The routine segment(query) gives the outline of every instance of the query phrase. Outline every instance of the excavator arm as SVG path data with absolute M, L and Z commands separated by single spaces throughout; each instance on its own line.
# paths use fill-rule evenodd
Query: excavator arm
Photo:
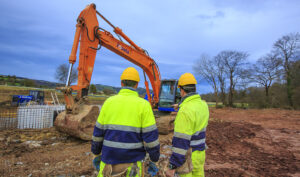
M 66 110 L 58 115 L 55 121 L 56 128 L 61 131 L 84 140 L 90 140 L 93 130 L 95 122 L 99 114 L 99 108 L 96 106 L 87 105 L 86 100 L 91 79 L 94 67 L 94 64 L 97 50 L 103 46 L 142 68 L 144 72 L 145 84 L 149 101 L 152 106 L 156 106 L 159 102 L 159 95 L 161 80 L 159 69 L 154 60 L 148 55 L 146 51 L 139 47 L 124 34 L 120 28 L 114 26 L 96 10 L 95 4 L 90 4 L 80 14 L 77 20 L 76 30 L 71 53 L 69 59 L 70 67 L 66 86 L 59 89 L 63 91 L 66 103 Z M 80 47 L 79 54 L 78 75 L 78 81 L 77 85 L 70 86 L 69 79 L 74 63 L 76 62 L 78 47 Z M 97 14 L 112 27 L 119 39 L 117 39 L 109 32 L 98 26 Z M 152 101 L 151 99 L 148 82 L 146 78 L 147 74 L 153 89 L 154 97 Z M 78 91 L 75 100 L 72 95 L 73 90 Z M 127 43 L 123 42 L 122 39 L 123 38 Z
M 160 74 L 159 69 L 154 60 L 148 55 L 146 51 L 139 47 L 124 34 L 121 29 L 113 25 L 104 17 L 100 13 L 96 11 L 96 7 L 94 3 L 86 7 L 80 14 L 77 20 L 76 30 L 75 34 L 74 41 L 69 61 L 71 65 L 70 67 L 72 70 L 72 66 L 76 61 L 76 53 L 80 42 L 79 62 L 78 71 L 78 85 L 71 86 L 72 90 L 77 90 L 77 100 L 87 95 L 90 82 L 92 76 L 97 49 L 98 45 L 106 48 L 119 55 L 142 68 L 144 72 L 145 84 L 149 100 L 152 105 L 156 105 L 159 100 L 159 91 L 161 82 L 161 78 Z M 116 34 L 126 40 L 130 44 L 127 44 L 120 39 L 116 39 L 111 33 L 103 29 L 99 26 L 97 18 L 97 14 L 107 22 L 113 29 Z M 154 95 L 154 99 L 152 101 L 151 99 L 148 82 L 146 79 L 145 73 L 147 75 L 151 83 Z M 66 102 L 70 108 L 75 101 L 67 101 L 71 99 L 69 96 Z

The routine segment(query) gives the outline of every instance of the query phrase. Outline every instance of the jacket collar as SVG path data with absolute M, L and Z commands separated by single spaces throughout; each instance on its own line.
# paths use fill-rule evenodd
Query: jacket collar
M 201 98 L 199 94 L 195 92 L 190 92 L 192 93 L 189 93 L 183 97 L 182 96 L 180 103 L 179 101 L 179 106 L 181 106 L 181 104 L 189 101 L 195 99 L 200 99 L 198 98 L 202 99 Z
M 131 87 L 123 86 L 125 87 L 120 88 L 123 89 L 128 89 L 134 91 L 135 91 L 137 90 Z
M 138 96 L 138 94 L 136 90 L 137 89 L 135 89 L 131 87 L 122 87 L 118 94 L 123 95 L 134 95 Z

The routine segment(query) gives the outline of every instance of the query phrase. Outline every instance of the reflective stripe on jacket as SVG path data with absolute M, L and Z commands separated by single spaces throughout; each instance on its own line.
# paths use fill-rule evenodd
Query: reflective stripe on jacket
M 154 116 L 149 102 L 139 97 L 137 92 L 129 89 L 121 89 L 118 95 L 113 96 L 106 100 L 101 109 L 101 111 L 95 126 L 92 141 L 92 152 L 99 155 L 102 151 L 101 160 L 104 162 L 110 164 L 129 163 L 143 160 L 147 151 L 152 161 L 157 161 L 160 155 L 159 151 L 160 147 L 158 139 L 158 132 Z
M 191 147 L 194 152 L 196 150 L 201 151 L 205 150 L 206 127 L 208 123 L 209 116 L 209 112 L 208 107 L 205 101 L 201 100 L 200 95 L 196 94 L 195 95 L 189 96 L 180 104 L 180 108 L 176 117 L 174 124 L 174 136 L 172 142 L 172 154 L 170 159 L 170 163 L 176 167 L 180 167 L 185 161 L 185 157 L 187 150 Z

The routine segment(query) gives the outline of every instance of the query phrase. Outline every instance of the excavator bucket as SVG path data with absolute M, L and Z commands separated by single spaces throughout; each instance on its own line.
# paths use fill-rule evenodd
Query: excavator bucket
M 85 105 L 81 105 L 78 114 L 65 113 L 67 112 L 65 111 L 63 112 L 58 115 L 54 123 L 56 127 L 59 131 L 63 132 L 75 137 L 79 138 L 83 140 L 91 140 L 95 124 L 99 114 L 100 108 L 97 106 Z

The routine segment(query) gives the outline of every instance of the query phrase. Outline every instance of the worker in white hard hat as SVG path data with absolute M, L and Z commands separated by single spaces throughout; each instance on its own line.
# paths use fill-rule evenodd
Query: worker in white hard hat
M 200 95 L 196 93 L 196 86 L 197 82 L 194 76 L 190 73 L 185 73 L 179 78 L 178 85 L 180 89 L 180 93 L 182 98 L 179 104 L 179 110 L 174 123 L 174 134 L 172 142 L 172 153 L 171 157 L 169 161 L 169 170 L 166 171 L 166 176 L 173 177 L 176 171 L 181 177 L 204 177 L 204 173 L 205 153 L 206 145 L 205 141 L 206 135 L 206 128 L 208 124 L 209 114 L 207 103 L 201 99 Z
M 91 149 L 97 160 L 101 153 L 101 159 L 100 168 L 98 176 L 111 176 L 119 174 L 134 176 L 142 175 L 142 161 L 148 152 L 151 161 L 156 162 L 158 161 L 160 154 L 160 145 L 158 139 L 158 132 L 152 108 L 149 102 L 139 97 L 136 89 L 140 80 L 138 72 L 135 68 L 129 67 L 122 72 L 121 79 L 121 84 L 122 88 L 118 94 L 107 99 L 104 103 L 102 107 L 94 129 L 92 140 L 92 145 Z

